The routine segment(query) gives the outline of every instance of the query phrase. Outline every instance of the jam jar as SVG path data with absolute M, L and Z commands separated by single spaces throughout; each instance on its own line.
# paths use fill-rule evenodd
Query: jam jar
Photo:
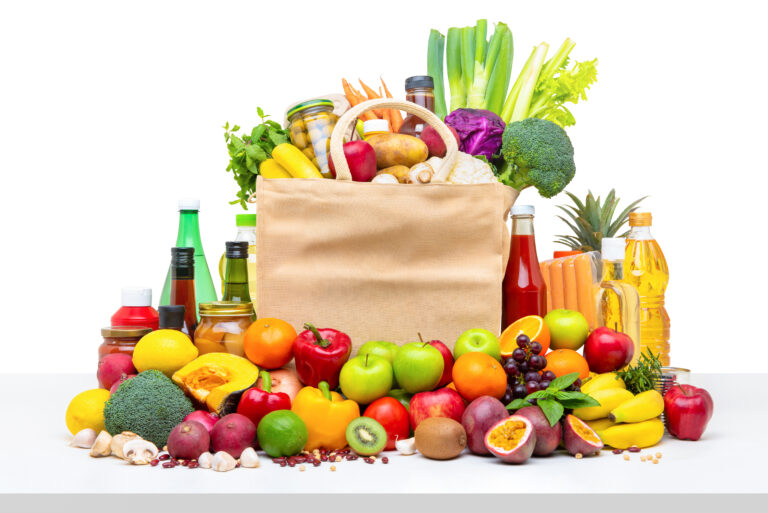
M 194 343 L 198 350 L 200 355 L 215 352 L 224 352 L 244 357 L 243 340 L 246 331 L 252 322 L 253 308 L 251 302 L 240 302 L 218 301 L 219 302 L 199 303 L 200 321 L 194 334 Z
M 132 356 L 136 343 L 145 335 L 153 330 L 147 327 L 125 326 L 112 326 L 110 327 L 102 328 L 101 333 L 103 341 L 98 350 L 99 361 L 108 354 L 117 353 L 127 354 Z

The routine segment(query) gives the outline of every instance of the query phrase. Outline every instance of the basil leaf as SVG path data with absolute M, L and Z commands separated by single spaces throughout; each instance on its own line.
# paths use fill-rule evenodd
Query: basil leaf
M 562 376 L 558 377 L 551 382 L 547 390 L 554 391 L 559 391 L 564 389 L 573 384 L 578 378 L 579 374 L 575 372 Z
M 260 162 L 266 160 L 267 156 L 264 150 L 258 146 L 250 145 L 245 148 L 246 155 L 256 162 Z
M 554 426 L 559 421 L 562 416 L 564 412 L 564 408 L 561 404 L 556 401 L 552 399 L 541 399 L 538 401 L 538 405 L 541 409 L 547 418 L 551 426 Z
M 509 410 L 517 410 L 526 406 L 530 406 L 530 404 L 527 400 L 518 398 L 514 400 L 505 407 Z

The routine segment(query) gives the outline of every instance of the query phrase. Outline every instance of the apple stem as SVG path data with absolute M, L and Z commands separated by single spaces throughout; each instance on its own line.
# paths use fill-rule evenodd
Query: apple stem
M 420 332 L 417 332 L 419 338 L 422 343 L 424 343 L 424 340 Z
M 368 367 L 368 361 L 370 353 L 366 353 L 365 358 L 365 367 Z

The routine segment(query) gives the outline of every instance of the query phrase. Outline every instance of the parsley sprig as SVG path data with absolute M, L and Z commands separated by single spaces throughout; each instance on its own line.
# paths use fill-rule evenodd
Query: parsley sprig
M 541 409 L 547 418 L 551 426 L 555 425 L 561 418 L 566 408 L 571 409 L 594 406 L 599 406 L 600 403 L 588 395 L 581 392 L 563 390 L 573 384 L 580 375 L 574 372 L 554 379 L 546 389 L 534 392 L 523 398 L 514 399 L 506 408 L 510 410 L 517 410 L 532 404 L 532 400 L 537 399 L 536 403 Z

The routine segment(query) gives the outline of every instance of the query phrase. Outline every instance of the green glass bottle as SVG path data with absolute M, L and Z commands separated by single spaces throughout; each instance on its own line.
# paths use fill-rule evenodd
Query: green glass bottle
M 179 209 L 180 213 L 176 247 L 191 247 L 195 248 L 194 259 L 194 273 L 195 295 L 197 303 L 217 301 L 218 299 L 214 285 L 203 249 L 200 235 L 198 214 L 200 205 L 199 200 L 189 199 L 179 200 Z M 160 299 L 160 305 L 170 305 L 171 279 L 171 269 L 169 268 Z
M 229 241 L 225 243 L 226 247 L 226 257 L 225 280 L 222 301 L 247 302 L 251 301 L 249 289 L 247 262 L 249 241 Z

